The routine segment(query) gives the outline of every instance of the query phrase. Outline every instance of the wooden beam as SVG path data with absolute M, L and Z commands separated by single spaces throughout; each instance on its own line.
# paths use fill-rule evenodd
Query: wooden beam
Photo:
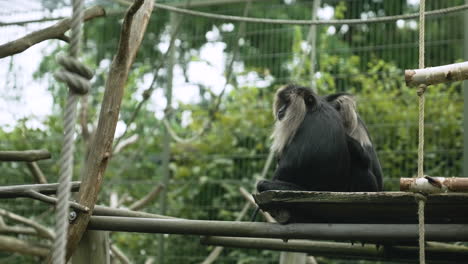
M 30 197 L 30 191 L 35 191 L 47 195 L 55 194 L 58 187 L 58 183 L 54 183 L 52 184 L 42 184 L 20 185 L 4 186 L 0 186 L 0 198 L 13 198 L 26 197 Z M 71 191 L 74 192 L 78 191 L 80 187 L 80 182 L 71 182 Z
M 178 219 L 178 218 L 162 215 L 149 213 L 138 211 L 134 211 L 125 209 L 113 208 L 105 206 L 97 205 L 94 208 L 93 215 L 96 216 L 109 216 L 128 217 L 149 218 L 171 219 Z
M 430 85 L 455 81 L 465 80 L 468 79 L 468 62 L 461 62 L 463 63 L 458 63 L 447 65 L 434 67 L 430 67 L 422 69 L 417 69 L 405 70 L 405 80 L 407 86 L 418 86 L 422 84 L 429 86 Z
M 0 251 L 8 252 L 13 253 L 17 253 L 27 255 L 37 256 L 42 257 L 46 257 L 49 252 L 49 248 L 38 245 L 32 244 L 19 239 L 8 236 L 0 235 Z
M 31 173 L 35 179 L 36 182 L 40 184 L 47 184 L 48 182 L 42 171 L 36 162 L 27 162 L 26 164 Z
M 92 230 L 100 230 L 132 232 L 174 234 L 193 235 L 246 237 L 267 238 L 296 239 L 336 240 L 349 241 L 386 242 L 418 241 L 418 224 L 336 224 L 332 223 L 294 224 L 283 225 L 271 223 L 196 220 L 174 219 L 159 219 L 124 217 L 114 217 L 92 216 L 88 228 Z M 426 224 L 426 239 L 433 241 L 468 241 L 468 224 Z
M 112 144 L 114 137 L 117 121 L 126 83 L 130 69 L 142 40 L 153 9 L 154 0 L 136 0 L 130 8 L 126 12 L 122 26 L 117 54 L 112 62 L 107 80 L 97 128 L 93 140 L 92 147 L 82 171 L 82 183 L 79 195 L 79 203 L 91 209 L 94 208 L 103 179 L 106 168 L 112 152 Z M 87 227 L 91 214 L 89 213 L 80 213 L 75 221 L 70 226 L 67 247 L 67 261 L 71 256 L 75 249 Z
M 400 190 L 403 191 L 417 192 L 428 193 L 435 193 L 458 192 L 468 192 L 468 178 L 462 178 L 450 177 L 450 178 L 426 176 L 422 178 L 400 178 Z
M 34 150 L 12 151 L 0 151 L 0 161 L 22 161 L 31 162 L 46 159 L 50 159 L 51 155 L 49 151 L 44 149 L 40 150 Z M 0 52 L 1 50 L 2 49 L 0 45 Z
M 382 245 L 354 243 L 356 244 L 337 242 L 316 241 L 304 240 L 290 240 L 286 242 L 279 239 L 255 238 L 219 237 L 205 237 L 201 240 L 201 244 L 207 245 L 253 249 L 264 249 L 280 251 L 298 252 L 302 252 L 318 256 L 322 256 L 337 259 L 355 259 L 380 261 L 415 262 L 418 260 L 418 247 L 414 246 L 402 246 Z M 468 247 L 443 244 L 439 243 L 428 242 L 426 249 L 426 259 L 431 263 L 468 263 Z

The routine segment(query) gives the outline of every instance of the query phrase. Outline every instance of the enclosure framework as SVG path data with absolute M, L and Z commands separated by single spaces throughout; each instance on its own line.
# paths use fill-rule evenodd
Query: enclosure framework
M 281 223 L 296 223 L 285 225 L 262 223 L 246 223 L 223 221 L 212 221 L 173 219 L 155 219 L 163 216 L 127 211 L 128 212 L 113 211 L 108 208 L 96 206 L 94 213 L 90 218 L 88 229 L 101 230 L 199 235 L 241 236 L 236 245 L 231 238 L 218 238 L 218 244 L 242 247 L 253 243 L 251 239 L 244 237 L 292 239 L 309 239 L 370 241 L 381 243 L 411 243 L 417 241 L 418 236 L 417 215 L 417 203 L 412 193 L 334 193 L 312 192 L 283 192 L 272 191 L 255 195 L 256 202 L 262 209 L 270 212 Z M 450 241 L 468 241 L 468 194 L 435 194 L 427 196 L 426 219 L 426 236 L 427 240 Z M 450 67 L 445 67 L 407 71 L 408 85 L 431 84 L 468 78 L 468 66 L 464 63 Z M 214 18 L 251 22 L 291 24 L 329 24 L 382 22 L 383 19 L 343 21 L 296 21 L 238 18 L 230 16 L 214 15 L 208 16 L 204 13 L 181 9 L 165 8 L 171 11 Z M 56 186 L 39 186 L 24 186 L 24 188 L 0 187 L 0 198 L 27 197 L 31 198 L 32 191 L 43 195 L 55 193 Z M 260 248 L 285 250 L 276 240 L 256 239 Z M 310 252 L 311 248 L 320 244 L 309 243 L 307 247 L 302 246 L 294 241 L 289 244 L 291 251 Z M 89 159 L 104 163 L 104 168 L 96 168 L 103 173 L 110 153 L 106 148 L 100 148 L 99 159 Z M 92 196 L 82 195 L 81 203 L 94 208 L 98 190 Z M 79 240 L 84 228 L 79 228 L 70 239 L 75 242 Z M 331 246 L 326 254 L 331 254 L 333 246 L 323 241 L 321 246 Z M 81 191 L 89 193 L 93 184 L 89 184 Z M 79 220 L 79 226 L 85 227 L 88 220 L 87 215 L 85 221 Z M 116 214 L 120 216 L 96 216 L 99 212 L 110 215 Z M 468 8 L 466 5 L 458 7 L 460 10 Z M 449 259 L 450 255 L 443 255 L 442 259 Z M 97 135 L 98 141 L 104 137 Z M 400 247 L 400 254 L 405 248 Z M 395 16 L 386 19 L 397 19 Z M 87 201 L 88 196 L 94 198 Z M 74 250 L 72 246 L 68 254 Z M 341 249 L 347 249 L 344 244 Z M 434 249 L 429 247 L 428 252 Z M 361 256 L 366 254 L 360 251 Z M 103 179 L 98 180 L 99 185 Z M 206 238 L 205 243 L 211 239 Z M 387 253 L 383 252 L 383 258 Z
M 379 260 L 406 262 L 412 262 L 418 258 L 418 247 L 410 245 L 403 246 L 366 244 L 319 241 L 299 240 L 290 240 L 286 242 L 278 239 L 243 238 L 233 237 L 206 237 L 201 240 L 201 244 L 229 247 L 253 249 L 265 249 L 281 251 L 298 252 L 302 252 L 317 256 L 321 256 L 347 259 L 351 258 L 356 259 Z M 442 243 L 428 242 L 427 250 L 427 259 L 433 263 L 463 263 L 468 262 L 468 247 L 451 245 Z
M 152 233 L 215 236 L 227 236 L 244 237 L 267 238 L 332 240 L 343 241 L 358 241 L 387 243 L 416 242 L 418 238 L 418 224 L 365 224 L 323 223 L 297 223 L 285 225 L 274 223 L 240 222 L 228 221 L 193 220 L 177 219 L 160 219 L 125 217 L 92 216 L 87 229 L 94 230 Z M 426 236 L 428 240 L 437 241 L 468 241 L 468 224 L 427 224 L 426 229 Z

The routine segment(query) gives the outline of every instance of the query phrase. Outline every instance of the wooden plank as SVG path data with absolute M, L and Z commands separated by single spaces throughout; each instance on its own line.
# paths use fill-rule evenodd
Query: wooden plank
M 289 222 L 308 223 L 325 223 L 329 222 L 334 223 L 417 223 L 417 204 L 413 193 L 401 192 L 352 193 L 336 192 L 315 192 L 293 191 L 269 191 L 253 195 L 256 202 L 261 209 L 267 211 L 273 216 L 281 219 L 281 223 Z M 468 223 L 468 193 L 443 193 L 427 195 L 427 201 L 425 213 L 426 223 Z

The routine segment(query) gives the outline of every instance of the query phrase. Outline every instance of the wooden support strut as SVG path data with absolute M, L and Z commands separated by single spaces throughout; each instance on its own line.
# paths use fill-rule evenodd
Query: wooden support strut
M 48 159 L 52 158 L 51 157 L 51 153 L 47 150 L 26 150 L 22 151 L 0 151 L 0 161 L 22 161 L 31 162 L 39 160 Z

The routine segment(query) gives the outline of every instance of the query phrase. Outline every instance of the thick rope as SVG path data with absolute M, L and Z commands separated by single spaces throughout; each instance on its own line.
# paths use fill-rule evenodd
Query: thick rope
M 424 177 L 423 164 L 424 166 L 424 114 L 425 98 L 424 94 L 426 87 L 425 85 L 421 85 L 418 89 L 417 93 L 419 97 L 419 132 L 418 155 L 418 168 L 417 177 L 419 178 Z M 419 258 L 420 264 L 425 264 L 425 237 L 424 218 L 425 196 L 417 195 L 418 205 L 419 247 Z M 425 45 L 425 0 L 420 0 L 419 21 L 419 68 L 422 69 L 424 68 Z M 424 199 L 420 197 L 420 196 L 424 197 Z
M 70 89 L 67 100 L 64 117 L 64 140 L 62 148 L 60 162 L 59 185 L 57 191 L 56 219 L 55 230 L 56 235 L 53 246 L 52 260 L 54 264 L 64 264 L 65 261 L 68 225 L 69 207 L 71 181 L 73 172 L 74 130 L 76 119 L 77 106 L 79 95 L 87 92 L 86 79 L 90 79 L 92 75 L 91 71 L 82 66 L 75 60 L 60 56 L 57 61 L 69 71 L 73 71 L 75 73 L 69 73 L 62 71 L 54 74 L 58 80 L 66 81 L 69 85 Z M 83 19 L 83 15 L 84 7 L 83 0 L 73 0 L 73 15 L 71 21 L 71 31 L 70 56 L 76 58 L 80 49 L 80 43 L 82 32 L 81 26 Z
M 420 264 L 425 264 L 425 224 L 424 226 L 425 218 L 425 213 L 424 215 L 425 209 L 426 198 L 424 195 L 420 194 L 416 194 L 415 198 L 418 204 L 418 220 L 419 226 L 418 224 L 419 241 L 418 239 L 419 245 L 419 260 Z
M 154 3 L 154 7 L 172 12 L 207 18 L 241 22 L 243 22 L 273 24 L 302 25 L 327 25 L 360 24 L 364 24 L 395 21 L 400 19 L 404 20 L 418 18 L 419 14 L 415 13 L 415 14 L 400 15 L 380 17 L 365 19 L 353 19 L 331 20 L 324 21 L 322 20 L 299 20 L 279 19 L 257 18 L 236 16 L 215 14 L 213 13 L 203 12 L 180 8 L 158 3 Z M 426 16 L 437 16 L 460 11 L 468 9 L 468 4 L 448 8 L 430 11 L 426 13 Z M 119 2 L 130 5 L 131 2 L 124 0 L 120 0 Z

